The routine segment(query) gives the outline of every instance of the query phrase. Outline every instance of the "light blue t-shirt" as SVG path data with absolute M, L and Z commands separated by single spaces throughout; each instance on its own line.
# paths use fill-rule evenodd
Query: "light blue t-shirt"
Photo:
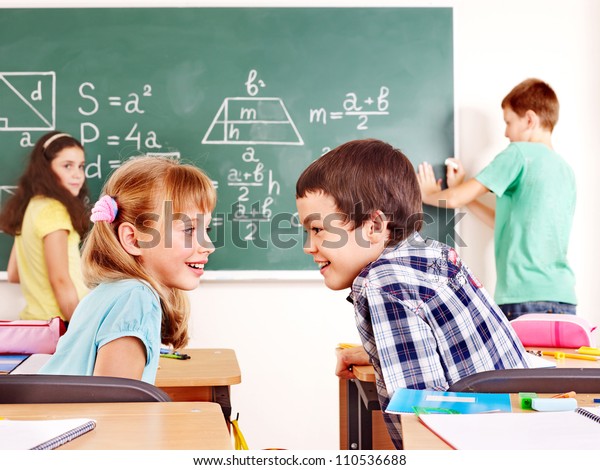
M 542 143 L 513 142 L 476 176 L 477 180 L 496 195 L 495 246 L 497 277 L 495 299 L 498 304 L 544 301 L 550 301 L 576 304 L 575 277 L 567 259 L 567 253 L 576 200 L 576 185 L 573 171 L 561 156 Z
M 98 349 L 111 341 L 126 336 L 138 337 L 145 346 L 147 359 L 142 376 L 143 381 L 154 384 L 160 355 L 162 312 L 158 295 L 149 285 L 137 280 L 124 280 L 100 284 L 87 295 L 78 305 L 69 324 L 67 332 L 58 342 L 56 351 L 47 363 L 38 372 L 44 374 L 73 375 L 93 375 Z

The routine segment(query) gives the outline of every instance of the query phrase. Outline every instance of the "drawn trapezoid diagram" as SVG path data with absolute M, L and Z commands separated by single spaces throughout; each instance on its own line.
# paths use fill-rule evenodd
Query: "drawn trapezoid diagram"
M 56 111 L 55 107 L 56 95 L 55 72 L 0 72 L 0 131 L 49 131 L 55 129 L 55 121 Z
M 277 145 L 305 145 L 282 100 L 274 97 L 233 97 L 225 98 L 202 141 L 203 144 L 256 145 L 254 144 Z

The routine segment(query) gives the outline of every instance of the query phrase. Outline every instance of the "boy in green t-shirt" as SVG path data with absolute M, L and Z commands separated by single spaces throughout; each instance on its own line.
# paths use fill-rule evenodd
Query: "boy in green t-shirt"
M 558 119 L 559 105 L 556 95 L 548 84 L 538 79 L 527 79 L 515 87 L 502 101 L 502 106 L 506 128 L 505 135 L 510 141 L 510 145 L 474 178 L 463 182 L 466 173 L 459 159 L 449 159 L 454 163 L 447 166 L 447 189 L 441 190 L 441 179 L 437 181 L 430 163 L 419 164 L 418 179 L 424 203 L 440 207 L 455 208 L 466 206 L 494 230 L 497 283 L 494 298 L 510 321 L 525 313 L 576 313 L 575 278 L 567 260 L 567 252 L 576 198 L 575 178 L 572 169 L 554 150 L 551 143 L 552 132 Z M 497 196 L 495 210 L 476 200 L 490 190 Z

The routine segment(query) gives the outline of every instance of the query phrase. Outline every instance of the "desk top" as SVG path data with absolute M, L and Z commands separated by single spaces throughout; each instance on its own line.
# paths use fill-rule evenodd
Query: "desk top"
M 556 359 L 554 357 L 545 355 L 543 358 L 549 361 L 555 362 L 558 368 L 600 368 L 600 360 L 596 361 L 591 361 L 568 358 Z M 375 376 L 373 368 L 371 365 L 364 365 L 362 366 L 353 366 L 353 371 L 358 380 L 365 382 L 375 382 Z M 574 354 L 578 354 L 576 349 L 530 347 L 525 349 L 535 351 L 539 350 L 555 352 L 562 352 Z
M 59 449 L 94 450 L 176 450 L 196 449 L 209 450 L 233 450 L 231 438 L 226 425 L 221 408 L 218 404 L 203 402 L 141 402 L 136 403 L 20 404 L 0 405 L 0 415 L 8 419 L 45 419 L 88 418 L 95 419 L 97 423 L 95 429 L 60 447 Z
M 452 448 L 420 422 L 417 416 L 413 414 L 401 414 L 401 421 L 404 450 L 452 450 Z M 583 407 L 595 406 L 593 402 L 594 395 L 586 394 L 577 394 L 577 398 L 578 406 Z M 522 410 L 520 406 L 520 402 L 518 394 L 511 394 L 511 403 L 513 412 L 536 413 L 538 411 Z M 540 397 L 550 397 L 554 394 L 539 394 Z
M 161 388 L 168 387 L 196 387 L 230 385 L 241 383 L 241 373 L 234 350 L 230 349 L 183 349 L 178 351 L 187 354 L 192 358 L 185 360 L 160 357 L 155 385 Z

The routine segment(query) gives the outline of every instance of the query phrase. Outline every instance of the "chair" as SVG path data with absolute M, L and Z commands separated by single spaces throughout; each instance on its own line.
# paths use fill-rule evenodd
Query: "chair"
M 508 369 L 487 371 L 473 374 L 462 379 L 451 385 L 448 390 L 454 392 L 479 392 L 502 393 L 535 392 L 540 393 L 559 393 L 569 391 L 574 391 L 578 393 L 600 393 L 600 368 L 538 368 L 536 369 Z
M 138 380 L 115 377 L 90 376 L 52 375 L 34 374 L 36 375 L 8 375 L 0 376 L 0 404 L 50 403 L 80 403 L 103 402 L 167 402 L 173 400 L 163 391 L 154 385 Z

